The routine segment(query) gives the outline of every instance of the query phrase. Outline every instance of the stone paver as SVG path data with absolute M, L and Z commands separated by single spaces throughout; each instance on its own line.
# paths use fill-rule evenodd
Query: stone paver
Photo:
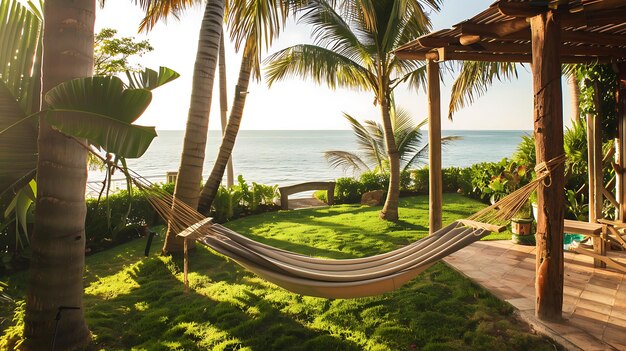
M 443 259 L 447 264 L 489 290 L 498 297 L 514 306 L 519 312 L 520 318 L 530 324 L 537 332 L 547 335 L 570 350 L 626 350 L 626 275 L 607 269 L 593 268 L 593 258 L 565 251 L 563 322 L 558 323 L 541 321 L 534 316 L 535 292 L 534 288 L 535 268 L 535 247 L 516 245 L 509 241 L 482 241 L 473 244 Z M 610 256 L 622 263 L 626 263 L 626 253 L 618 252 L 609 252 Z

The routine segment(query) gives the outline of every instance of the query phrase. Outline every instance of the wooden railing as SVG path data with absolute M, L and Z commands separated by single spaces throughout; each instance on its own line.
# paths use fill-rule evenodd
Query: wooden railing
M 328 205 L 334 205 L 334 196 L 335 182 L 307 182 L 300 184 L 282 187 L 278 188 L 281 195 L 281 207 L 284 211 L 288 209 L 288 196 L 294 194 L 306 191 L 319 190 L 327 190 L 327 201 Z

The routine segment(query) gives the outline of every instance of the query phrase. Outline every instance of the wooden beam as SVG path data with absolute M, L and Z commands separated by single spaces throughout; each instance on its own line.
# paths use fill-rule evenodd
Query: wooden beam
M 480 41 L 481 39 L 482 38 L 478 35 L 461 35 L 463 36 L 459 37 L 459 43 L 462 45 L 469 45 L 474 44 Z
M 548 161 L 563 154 L 563 122 L 561 76 L 561 64 L 559 55 L 560 31 L 558 16 L 553 11 L 530 18 L 533 62 L 532 68 L 534 97 L 534 134 L 536 146 L 536 157 L 537 163 Z M 536 316 L 543 320 L 561 320 L 562 316 L 564 267 L 563 263 L 564 189 L 564 166 L 560 165 L 551 169 L 551 181 L 548 188 L 542 182 L 538 188 L 538 210 L 536 241 Z
M 618 35 L 602 33 L 594 33 L 585 31 L 575 30 L 561 30 L 561 42 L 567 42 L 583 44 L 605 45 L 618 46 L 626 46 L 626 35 Z
M 528 22 L 523 18 L 516 18 L 510 20 L 485 24 L 479 24 L 468 22 L 462 22 L 456 25 L 456 28 L 460 29 L 461 35 L 476 35 L 494 38 L 500 38 L 505 37 L 529 28 Z
M 604 0 L 602 1 L 590 2 L 584 5 L 583 10 L 586 11 L 593 11 L 607 9 L 612 9 L 620 7 L 625 7 L 626 3 L 622 0 Z
M 428 60 L 427 65 L 428 89 L 428 112 L 429 124 L 428 128 L 429 142 L 429 231 L 432 233 L 441 228 L 442 224 L 442 162 L 441 157 L 442 153 L 441 148 L 441 117 L 440 94 L 440 72 L 439 65 L 436 61 Z
M 539 5 L 527 2 L 522 3 L 514 2 L 516 3 L 506 2 L 498 2 L 497 5 L 498 11 L 502 14 L 506 16 L 519 17 L 532 17 L 548 11 L 547 3 L 543 3 Z
M 531 43 L 497 42 L 476 42 L 476 43 L 457 45 L 450 45 L 445 47 L 446 51 L 463 52 L 478 52 L 498 54 L 525 54 L 530 55 L 531 51 Z M 598 46 L 580 45 L 568 45 L 562 44 L 559 50 L 561 56 L 585 56 L 594 58 L 599 57 L 626 58 L 626 48 L 616 48 Z
M 562 28 L 569 27 L 583 27 L 581 26 L 591 27 L 598 26 L 598 27 L 621 24 L 626 16 L 626 7 L 621 8 L 616 8 L 593 11 L 583 11 L 575 13 L 562 15 Z

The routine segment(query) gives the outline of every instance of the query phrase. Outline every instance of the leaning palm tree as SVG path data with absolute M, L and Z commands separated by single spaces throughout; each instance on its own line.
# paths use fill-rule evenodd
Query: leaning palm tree
M 199 196 L 199 190 L 198 186 L 201 182 L 208 133 L 209 115 L 216 68 L 218 60 L 225 4 L 225 0 L 212 0 L 206 2 L 205 10 L 200 29 L 193 79 L 190 106 L 183 145 L 183 149 L 174 195 L 177 199 L 193 207 L 197 207 Z M 146 10 L 146 17 L 143 21 L 140 28 L 149 30 L 160 20 L 170 15 L 177 16 L 181 12 L 198 1 L 190 0 L 136 0 Z M 163 248 L 164 253 L 183 252 L 183 241 L 168 227 Z M 173 211 L 177 211 L 175 201 Z
M 331 150 L 324 152 L 324 156 L 332 167 L 341 168 L 345 171 L 351 171 L 358 173 L 369 171 L 380 173 L 389 173 L 389 168 L 383 127 L 375 121 L 367 120 L 363 124 L 353 117 L 344 113 L 344 117 L 350 124 L 357 141 L 358 152 L 352 152 L 340 150 Z M 421 129 L 429 121 L 425 119 L 416 124 L 407 111 L 400 109 L 392 109 L 391 116 L 395 140 L 397 144 L 402 171 L 408 170 L 424 160 L 428 155 L 428 144 L 423 144 Z M 459 138 L 454 136 L 442 137 L 442 144 Z
M 241 64 L 232 107 L 214 166 L 201 192 L 198 208 L 201 213 L 208 214 L 223 177 L 234 147 L 243 115 L 250 78 L 260 79 L 260 65 L 262 49 L 267 49 L 278 35 L 285 23 L 289 8 L 289 3 L 295 3 L 295 0 L 231 0 L 228 8 L 227 25 L 236 50 L 243 49 L 243 56 Z
M 270 85 L 279 80 L 292 76 L 312 77 L 317 83 L 324 83 L 332 88 L 343 87 L 374 92 L 376 104 L 380 107 L 382 124 L 390 175 L 390 184 L 385 204 L 380 217 L 389 220 L 398 220 L 398 209 L 400 166 L 400 160 L 391 120 L 391 109 L 393 102 L 393 89 L 401 83 L 408 82 L 413 88 L 423 85 L 425 78 L 425 68 L 422 62 L 398 60 L 392 53 L 393 49 L 410 41 L 414 38 L 425 34 L 430 28 L 430 20 L 422 7 L 426 6 L 435 10 L 439 9 L 440 0 L 364 0 L 342 1 L 310 0 L 302 8 L 301 22 L 313 25 L 314 45 L 305 44 L 293 46 L 277 52 L 268 59 L 267 77 Z

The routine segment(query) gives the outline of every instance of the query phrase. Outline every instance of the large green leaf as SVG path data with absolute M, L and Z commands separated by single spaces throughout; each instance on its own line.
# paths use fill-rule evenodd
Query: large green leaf
M 2 0 L 0 4 L 0 57 L 0 130 L 6 129 L 37 109 L 39 105 L 40 69 L 38 68 L 41 55 L 41 25 L 37 17 L 17 1 L 13 0 Z M 14 191 L 27 183 L 32 177 L 36 168 L 37 154 L 37 133 L 36 126 L 31 122 L 24 122 L 16 125 L 0 135 L 0 193 L 0 197 L 9 191 Z
M 137 158 L 143 155 L 152 141 L 157 135 L 154 127 L 139 126 L 126 123 L 107 116 L 91 113 L 87 111 L 56 110 L 50 112 L 47 116 L 47 120 L 54 128 L 67 135 L 86 139 L 92 144 L 120 157 L 129 158 Z
M 173 70 L 166 67 L 160 67 L 158 72 L 151 69 L 147 68 L 142 72 L 126 72 L 129 83 L 128 84 L 130 88 L 137 89 L 145 89 L 152 90 L 159 87 L 180 77 L 180 74 Z
M 89 112 L 93 114 L 102 115 L 127 124 L 134 122 L 143 113 L 150 103 L 152 98 L 152 93 L 146 89 L 126 89 L 121 79 L 117 77 L 90 77 L 74 79 L 60 84 L 49 91 L 45 97 L 45 101 L 52 110 L 69 110 Z

